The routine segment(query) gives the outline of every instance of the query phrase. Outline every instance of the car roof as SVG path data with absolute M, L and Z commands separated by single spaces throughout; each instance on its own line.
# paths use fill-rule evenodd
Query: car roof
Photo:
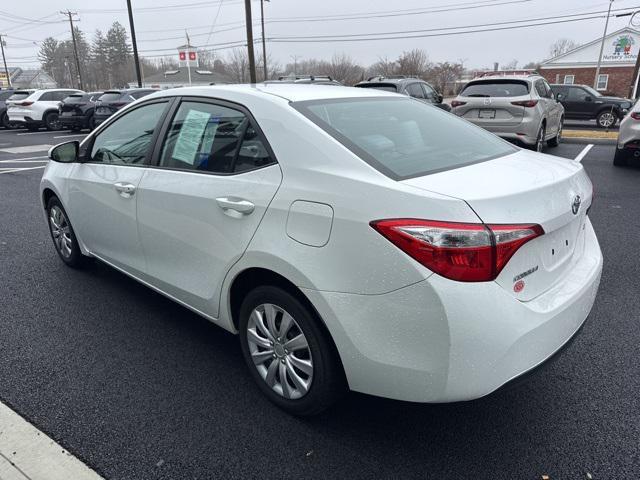
M 532 82 L 544 78 L 540 75 L 496 75 L 490 76 L 484 76 L 472 79 L 468 83 L 476 82 L 489 81 L 512 81 L 516 80 L 519 81 L 528 81 Z
M 318 100 L 364 97 L 389 97 L 398 98 L 398 94 L 377 90 L 333 85 L 288 83 L 271 83 L 267 84 L 250 84 L 220 85 L 196 87 L 185 87 L 163 90 L 146 97 L 144 99 L 156 98 L 166 96 L 186 96 L 190 95 L 217 98 L 224 98 L 225 94 L 234 97 L 260 97 L 275 101 L 279 98 L 292 102 Z

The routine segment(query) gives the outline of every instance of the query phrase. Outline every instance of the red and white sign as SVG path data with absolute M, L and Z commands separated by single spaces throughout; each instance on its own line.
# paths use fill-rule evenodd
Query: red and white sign
M 190 51 L 189 54 L 189 60 L 191 61 L 195 61 L 196 59 L 196 52 L 194 51 Z
M 179 54 L 179 60 L 181 61 L 185 61 L 186 59 L 186 52 L 182 51 L 180 51 Z

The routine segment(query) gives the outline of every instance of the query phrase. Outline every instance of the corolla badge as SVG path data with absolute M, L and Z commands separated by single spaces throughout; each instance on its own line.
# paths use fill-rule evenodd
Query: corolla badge
M 573 200 L 572 205 L 572 213 L 576 216 L 580 208 L 581 202 L 581 197 L 578 195 L 576 195 Z

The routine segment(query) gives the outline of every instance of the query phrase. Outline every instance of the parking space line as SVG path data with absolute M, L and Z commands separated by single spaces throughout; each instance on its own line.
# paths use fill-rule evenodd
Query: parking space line
M 0 163 L 43 163 L 48 162 L 48 160 L 45 156 L 44 159 L 40 160 L 14 159 L 4 160 L 0 160 Z
M 2 478 L 18 479 L 23 478 L 34 480 L 42 479 L 53 480 L 103 480 L 99 475 L 44 434 L 4 404 L 0 402 L 0 457 L 8 461 L 0 463 Z
M 67 135 L 57 136 L 52 137 L 55 139 L 62 138 L 77 137 L 81 136 L 83 137 L 87 135 L 88 134 L 71 134 Z
M 584 158 L 594 146 L 593 144 L 589 144 L 576 156 L 574 160 L 577 162 L 581 162 Z
M 32 170 L 44 168 L 47 166 L 45 165 L 41 166 L 32 167 L 16 168 L 5 168 L 7 169 L 0 168 L 0 174 L 19 172 L 27 170 Z
M 48 158 L 47 156 L 37 156 L 33 157 L 22 157 L 18 158 L 6 159 L 0 160 L 3 162 L 8 162 L 29 160 L 45 159 L 49 159 Z

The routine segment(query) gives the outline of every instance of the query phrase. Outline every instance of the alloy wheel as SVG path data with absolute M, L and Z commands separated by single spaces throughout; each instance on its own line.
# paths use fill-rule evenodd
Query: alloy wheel
M 246 334 L 250 355 L 257 370 L 262 378 L 272 390 L 286 399 L 294 400 L 302 397 L 309 391 L 313 379 L 314 367 L 310 348 L 307 339 L 299 325 L 291 315 L 279 306 L 272 304 L 260 304 L 251 313 L 247 325 Z
M 53 239 L 57 250 L 65 258 L 70 258 L 72 253 L 73 244 L 71 236 L 71 232 L 69 223 L 62 209 L 55 205 L 50 209 L 49 216 L 49 220 Z
M 599 122 L 600 126 L 604 128 L 608 128 L 614 125 L 616 120 L 616 118 L 614 114 L 610 112 L 602 113 L 599 117 Z
M 59 130 L 61 127 L 61 125 L 58 114 L 54 113 L 50 114 L 47 120 L 47 126 L 52 130 Z

